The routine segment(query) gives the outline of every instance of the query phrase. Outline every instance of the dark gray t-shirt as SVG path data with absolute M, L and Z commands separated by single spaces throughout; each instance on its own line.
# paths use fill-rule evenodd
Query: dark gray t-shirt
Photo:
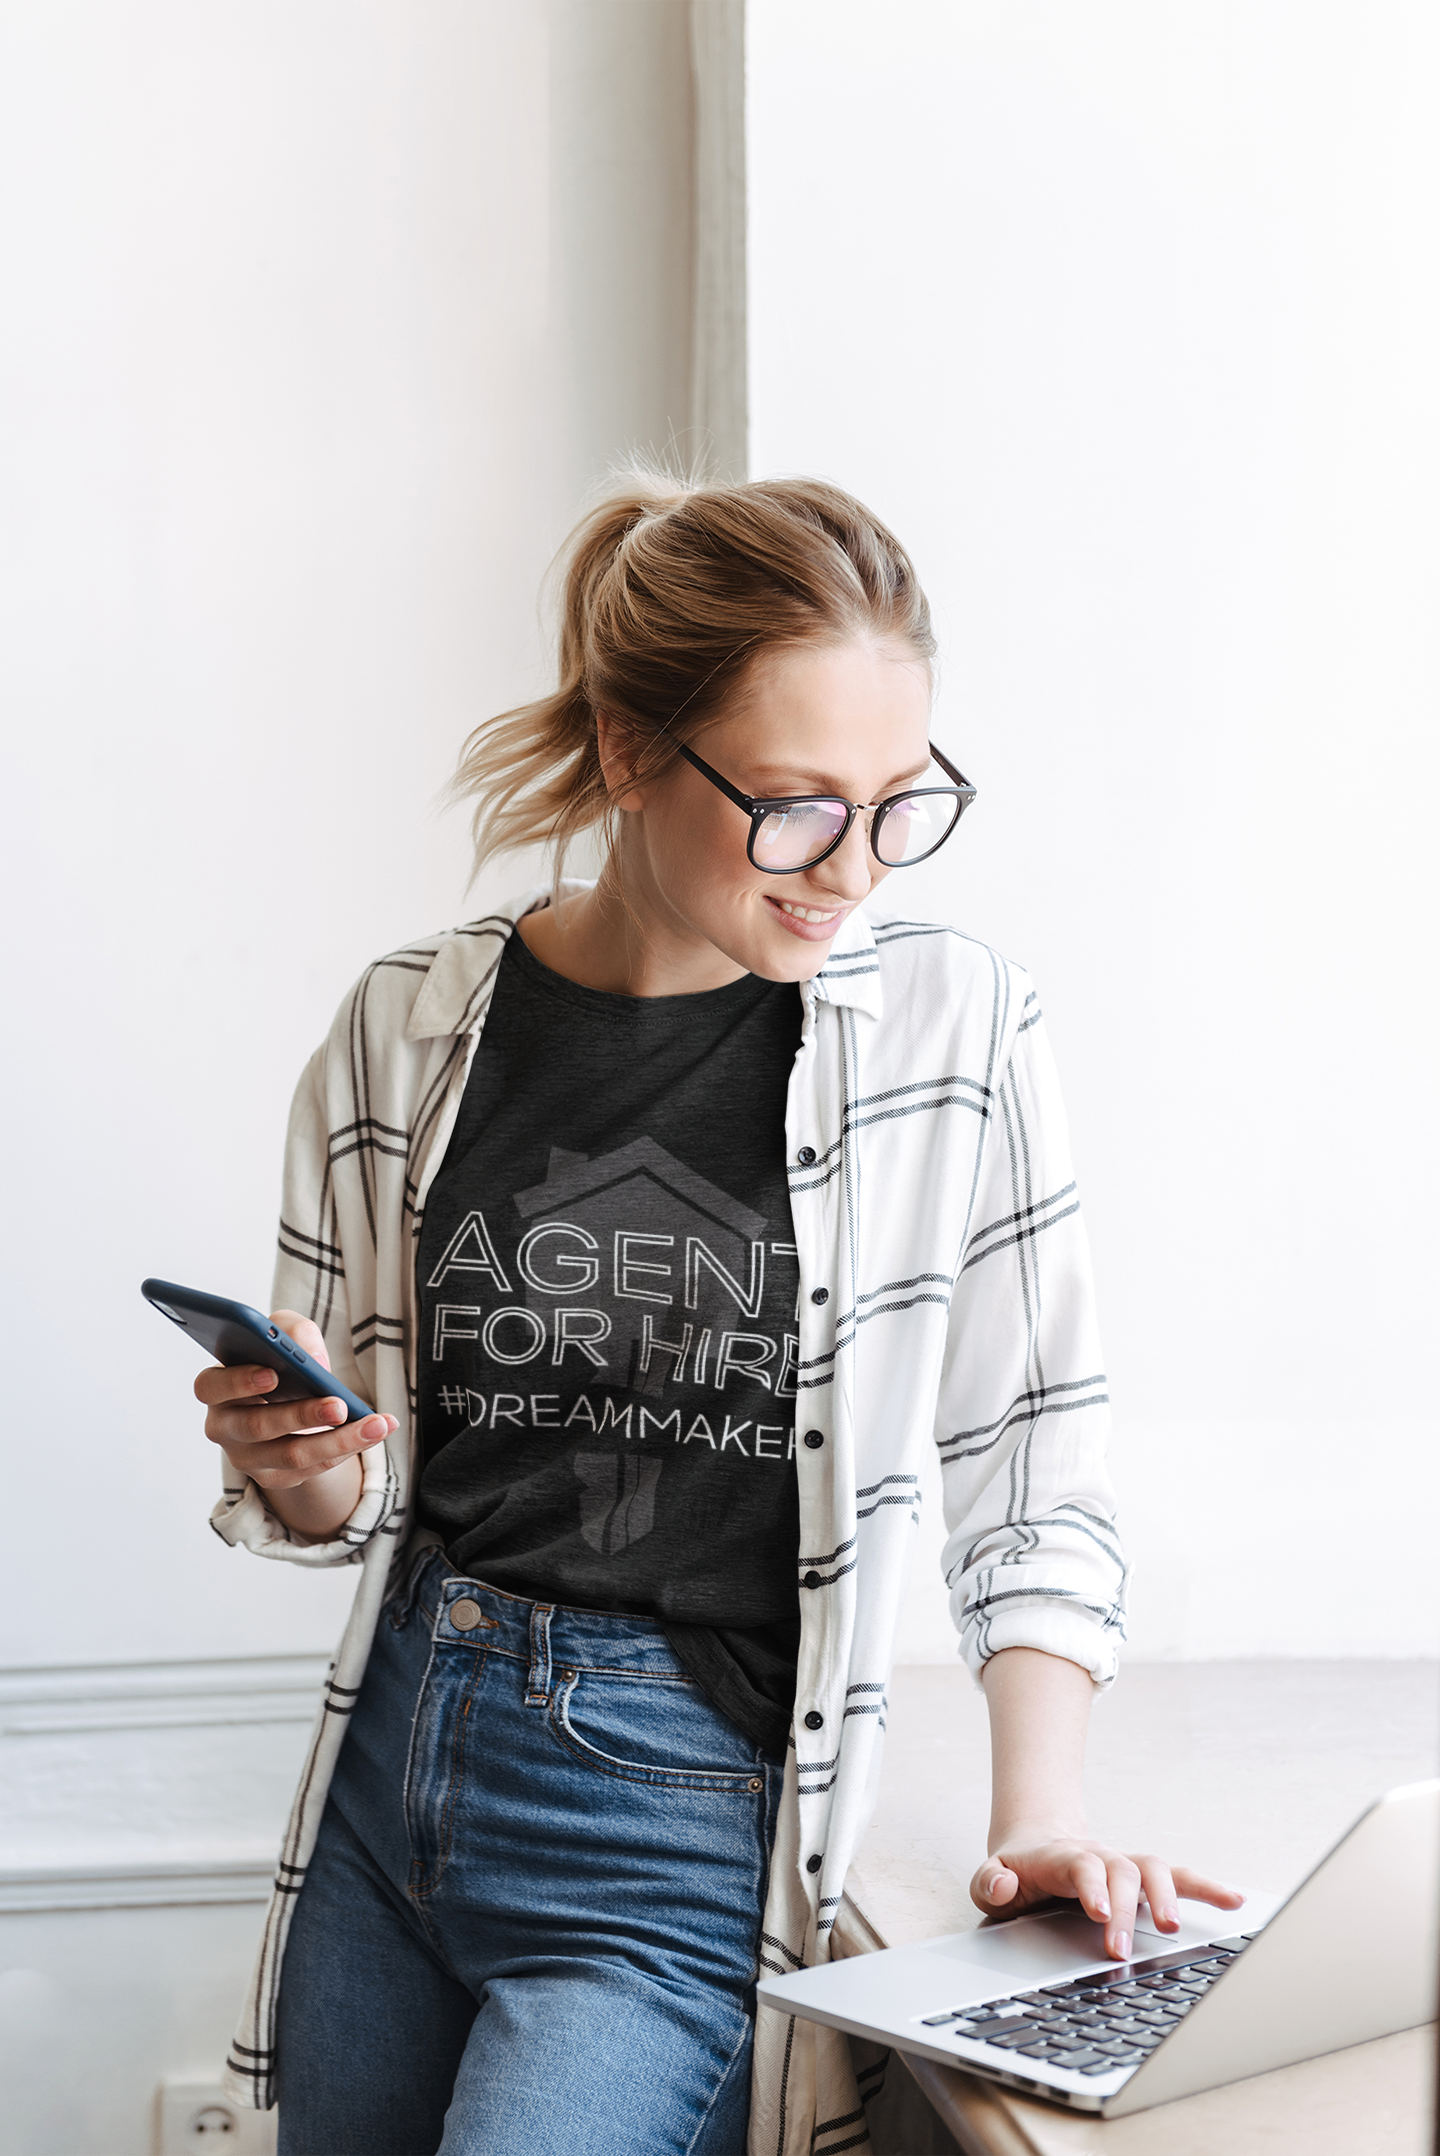
M 657 1617 L 682 1661 L 724 1713 L 767 1749 L 783 1752 L 793 1702 L 798 1634 L 798 1495 L 794 1460 L 798 1276 L 786 1181 L 785 1102 L 803 1014 L 798 988 L 748 976 L 718 991 L 638 999 L 581 988 L 546 969 L 515 934 L 508 943 L 447 1156 L 427 1199 L 420 1248 L 420 1521 L 440 1534 L 457 1569 L 520 1596 Z

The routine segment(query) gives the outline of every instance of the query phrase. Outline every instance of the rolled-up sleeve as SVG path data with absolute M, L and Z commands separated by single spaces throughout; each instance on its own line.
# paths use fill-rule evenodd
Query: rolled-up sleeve
M 1090 1261 L 1070 1157 L 1064 1108 L 1034 991 L 1026 997 L 1008 1066 L 993 1103 L 968 1235 L 955 1283 L 937 1417 L 947 1535 L 942 1564 L 967 1663 L 977 1676 L 993 1653 L 1024 1645 L 1075 1661 L 1102 1687 L 1113 1681 L 1124 1630 L 1125 1565 L 1116 1530 L 1114 1498 L 1104 1459 L 1109 1427 L 1109 1396 L 1096 1327 Z
M 351 1353 L 351 1324 L 344 1263 L 328 1166 L 330 1145 L 324 1085 L 326 1048 L 318 1050 L 303 1074 L 294 1097 L 287 1136 L 278 1255 L 272 1293 L 271 1309 L 290 1308 L 315 1320 L 324 1335 L 334 1375 L 364 1399 L 367 1389 Z M 355 1510 L 333 1538 L 319 1542 L 299 1537 L 270 1510 L 259 1487 L 223 1457 L 222 1497 L 210 1515 L 210 1525 L 224 1541 L 262 1556 L 316 1568 L 360 1562 L 366 1545 L 389 1518 L 396 1502 L 396 1483 L 388 1446 L 380 1443 L 361 1454 L 362 1488 Z

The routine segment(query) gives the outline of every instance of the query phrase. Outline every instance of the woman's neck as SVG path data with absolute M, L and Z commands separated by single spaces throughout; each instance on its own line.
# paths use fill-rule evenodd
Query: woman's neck
M 542 964 L 574 984 L 604 992 L 640 997 L 692 994 L 723 987 L 742 977 L 746 970 L 691 927 L 675 912 L 633 882 L 623 891 L 613 856 L 594 887 L 567 895 L 521 920 L 518 931 L 527 947 Z

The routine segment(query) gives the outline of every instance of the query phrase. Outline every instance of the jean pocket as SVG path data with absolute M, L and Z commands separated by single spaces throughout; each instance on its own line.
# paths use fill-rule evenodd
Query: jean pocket
M 745 1737 L 722 1717 L 690 1678 L 640 1677 L 562 1670 L 552 1696 L 551 1729 L 570 1754 L 605 1775 L 660 1786 L 755 1797 L 765 1792 L 765 1775 Z

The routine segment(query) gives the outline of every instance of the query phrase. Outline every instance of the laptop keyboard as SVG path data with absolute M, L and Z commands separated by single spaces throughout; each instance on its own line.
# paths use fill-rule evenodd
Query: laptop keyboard
M 1015 2060 L 1034 2060 L 1092 2077 L 1139 2065 L 1204 1994 L 1256 1934 L 1251 1933 L 1183 1952 L 1132 1962 L 1041 1989 L 925 2017 L 920 2024 L 1015 2055 Z

